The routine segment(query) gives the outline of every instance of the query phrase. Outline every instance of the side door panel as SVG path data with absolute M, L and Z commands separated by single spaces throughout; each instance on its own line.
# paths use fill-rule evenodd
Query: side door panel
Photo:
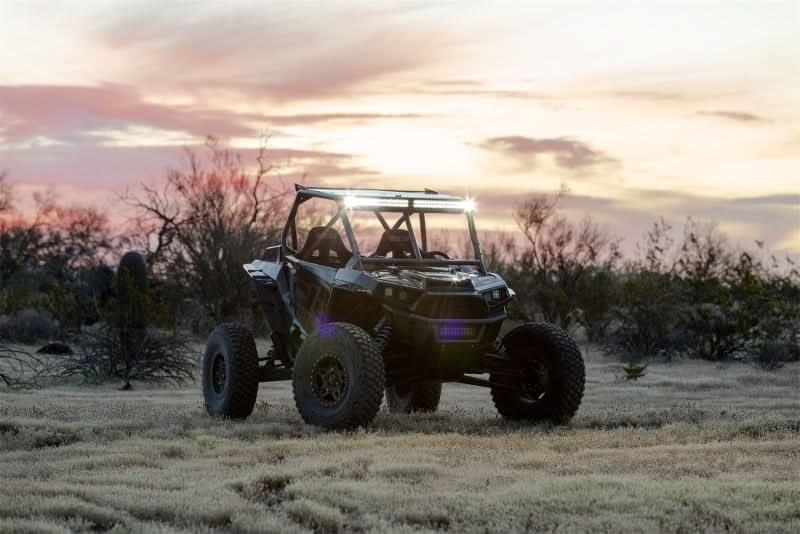
M 244 265 L 245 269 L 254 281 L 256 285 L 257 294 L 271 328 L 275 332 L 282 334 L 288 334 L 294 319 L 293 310 L 294 287 L 293 286 L 294 278 L 291 265 L 284 262 L 256 260 L 251 263 Z
M 294 264 L 296 268 L 295 277 L 295 314 L 300 324 L 307 333 L 311 333 L 321 325 L 329 321 L 328 314 L 332 291 L 332 286 L 335 275 L 335 269 L 318 265 L 295 259 Z

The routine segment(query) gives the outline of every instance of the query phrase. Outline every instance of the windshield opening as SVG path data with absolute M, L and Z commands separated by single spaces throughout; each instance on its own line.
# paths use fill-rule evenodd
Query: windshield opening
M 422 266 L 439 267 L 451 265 L 469 268 L 478 265 L 478 255 L 471 237 L 467 215 L 463 212 L 442 213 L 438 212 L 406 211 L 382 211 L 375 209 L 351 209 L 346 210 L 362 260 L 366 263 L 393 264 L 406 264 L 415 261 Z

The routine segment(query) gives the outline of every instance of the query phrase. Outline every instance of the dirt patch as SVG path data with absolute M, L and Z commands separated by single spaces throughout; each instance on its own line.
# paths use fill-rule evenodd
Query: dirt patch
M 32 445 L 33 449 L 38 449 L 52 447 L 60 447 L 70 445 L 79 442 L 80 438 L 77 434 L 62 432 L 56 432 L 51 434 L 38 435 L 34 437 Z
M 20 429 L 17 425 L 10 423 L 0 422 L 0 434 L 8 434 L 15 435 L 19 434 Z
M 402 518 L 402 522 L 415 527 L 420 527 L 431 530 L 438 531 L 446 531 L 450 529 L 451 520 L 446 515 L 442 514 L 431 513 L 427 514 L 423 513 L 410 513 Z
M 236 482 L 230 487 L 247 500 L 264 504 L 269 507 L 277 506 L 290 498 L 285 491 L 286 487 L 292 482 L 292 478 L 285 475 L 265 475 L 252 480 L 241 482 Z
M 285 510 L 290 518 L 307 528 L 311 529 L 317 533 L 336 533 L 341 531 L 346 521 L 346 517 L 339 509 L 306 499 L 301 499 L 289 503 L 285 506 Z

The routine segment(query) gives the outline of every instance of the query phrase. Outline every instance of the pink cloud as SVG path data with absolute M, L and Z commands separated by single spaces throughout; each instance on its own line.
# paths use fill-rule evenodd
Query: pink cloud
M 161 179 L 169 168 L 178 168 L 185 163 L 185 153 L 181 148 L 166 146 L 128 147 L 101 147 L 79 144 L 28 148 L 11 151 L 0 151 L 0 169 L 8 170 L 10 179 L 16 182 L 43 185 L 62 185 L 119 191 L 137 184 Z M 277 167 L 274 175 L 282 174 L 288 179 L 295 179 L 304 173 L 311 178 L 323 180 L 327 177 L 354 176 L 375 173 L 352 164 L 353 155 L 337 152 L 275 148 L 265 150 L 266 158 Z M 256 149 L 237 150 L 245 163 L 254 162 L 257 154 Z M 187 147 L 202 153 L 203 146 Z
M 368 8 L 357 9 L 321 4 L 315 8 L 313 15 L 298 9 L 254 9 L 242 6 L 205 4 L 189 11 L 166 5 L 156 11 L 150 9 L 130 10 L 99 27 L 96 38 L 136 64 L 137 83 L 188 91 L 225 89 L 253 98 L 269 98 L 283 101 L 344 96 L 366 84 L 433 65 L 450 57 L 455 47 L 463 43 L 463 36 L 456 36 L 454 30 L 444 31 L 432 19 L 419 17 L 417 13 L 428 10 L 424 5 L 390 9 Z
M 603 152 L 580 140 L 567 137 L 551 138 L 534 138 L 516 135 L 496 137 L 489 138 L 481 142 L 478 146 L 483 149 L 497 153 L 514 160 L 526 167 L 535 167 L 540 156 L 551 156 L 560 167 L 571 170 L 585 168 L 607 163 L 615 162 L 615 160 Z
M 79 132 L 106 127 L 119 128 L 129 124 L 143 124 L 163 129 L 181 131 L 202 136 L 211 134 L 223 137 L 257 135 L 252 128 L 244 126 L 236 115 L 224 112 L 192 109 L 187 107 L 162 105 L 146 102 L 134 88 L 117 85 L 106 85 L 99 87 L 55 86 L 36 85 L 32 86 L 0 86 L 0 114 L 5 118 L 6 128 L 3 134 L 8 140 L 19 140 L 38 135 L 73 135 Z
M 178 131 L 201 137 L 212 135 L 221 138 L 240 137 L 255 137 L 263 133 L 248 124 L 278 126 L 315 124 L 327 122 L 343 122 L 360 123 L 376 120 L 395 120 L 427 118 L 433 115 L 414 113 L 383 113 L 337 112 L 277 115 L 252 113 L 241 113 L 184 106 L 170 106 L 146 102 L 135 88 L 118 85 L 107 85 L 96 87 L 31 85 L 27 86 L 0 86 L 0 116 L 4 119 L 5 129 L 0 128 L 0 135 L 10 141 L 21 141 L 36 136 L 62 137 L 74 141 L 82 140 L 82 132 L 104 128 L 120 129 L 130 125 L 145 125 L 160 129 Z

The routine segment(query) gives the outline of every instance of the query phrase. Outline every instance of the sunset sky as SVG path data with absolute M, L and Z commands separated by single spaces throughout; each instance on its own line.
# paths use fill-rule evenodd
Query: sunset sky
M 309 185 L 427 188 L 476 197 L 480 227 L 512 228 L 511 206 L 525 194 L 556 191 L 563 183 L 572 193 L 564 204 L 572 216 L 589 214 L 632 244 L 660 214 L 678 225 L 688 216 L 717 220 L 729 237 L 743 245 L 760 238 L 775 250 L 800 251 L 800 1 L 591 2 L 543 1 L 362 2 L 32 1 L 2 0 L 0 10 L 0 166 L 16 184 L 19 198 L 50 186 L 68 202 L 113 206 L 115 194 L 141 182 L 153 183 L 181 160 L 180 146 L 198 145 L 210 133 L 247 152 L 258 147 L 263 134 L 287 181 L 304 172 Z

